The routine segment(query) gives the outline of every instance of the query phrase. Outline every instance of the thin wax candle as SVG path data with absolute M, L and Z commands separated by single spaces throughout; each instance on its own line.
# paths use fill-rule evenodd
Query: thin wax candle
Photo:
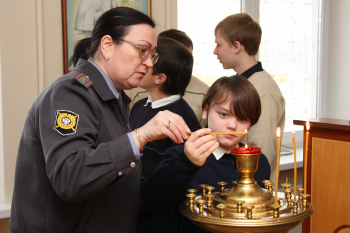
M 277 195 L 278 191 L 278 187 L 279 171 L 280 155 L 280 147 L 281 143 L 280 134 L 280 129 L 278 126 L 277 133 L 278 144 L 277 149 L 277 161 L 276 176 L 276 180 L 275 197 L 275 206 L 277 206 L 277 202 L 278 198 Z
M 306 128 L 307 132 L 306 130 L 305 148 L 304 152 L 305 150 L 304 161 L 305 159 L 304 164 L 304 194 L 307 194 L 306 190 L 307 188 L 307 166 L 308 150 L 309 132 L 310 126 L 309 121 L 307 121 Z
M 292 137 L 293 141 L 293 145 L 294 159 L 294 201 L 296 201 L 296 197 L 297 183 L 297 163 L 296 150 L 295 139 L 294 130 L 293 133 Z

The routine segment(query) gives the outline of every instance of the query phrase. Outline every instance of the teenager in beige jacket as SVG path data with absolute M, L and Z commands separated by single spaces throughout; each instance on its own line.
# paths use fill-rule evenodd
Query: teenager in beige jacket
M 283 135 L 285 120 L 285 100 L 277 84 L 272 78 L 262 67 L 261 63 L 256 60 L 255 55 L 257 54 L 260 44 L 262 31 L 259 24 L 252 19 L 248 14 L 243 13 L 239 13 L 227 17 L 218 24 L 215 29 L 215 38 L 216 46 L 214 53 L 222 64 L 224 69 L 233 69 L 240 75 L 248 79 L 258 91 L 261 100 L 262 110 L 260 118 L 257 124 L 253 126 L 245 138 L 243 143 L 253 146 L 258 146 L 267 157 L 271 166 L 271 174 L 270 179 L 275 183 L 276 171 L 277 145 L 277 138 L 276 131 L 279 126 Z

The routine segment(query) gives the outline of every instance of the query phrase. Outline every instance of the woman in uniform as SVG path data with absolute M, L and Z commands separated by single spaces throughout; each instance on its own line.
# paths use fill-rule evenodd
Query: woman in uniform
M 143 148 L 148 142 L 167 137 L 178 143 L 187 138 L 188 127 L 180 116 L 167 111 L 161 112 L 146 124 L 132 132 L 128 118 L 130 100 L 122 90 L 136 88 L 146 73 L 158 61 L 157 46 L 157 37 L 154 27 L 154 22 L 146 15 L 131 8 L 119 7 L 105 12 L 97 21 L 90 38 L 83 39 L 76 46 L 73 60 L 75 67 L 73 71 L 59 78 L 40 93 L 29 110 L 26 118 L 18 152 L 15 177 L 15 184 L 11 209 L 10 232 L 107 232 L 129 233 L 135 231 L 138 209 L 138 200 L 141 169 L 140 159 Z

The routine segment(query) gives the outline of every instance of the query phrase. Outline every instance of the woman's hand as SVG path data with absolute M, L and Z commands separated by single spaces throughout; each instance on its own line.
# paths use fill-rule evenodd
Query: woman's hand
M 217 141 L 216 135 L 210 135 L 208 134 L 212 131 L 208 128 L 204 128 L 204 129 L 197 130 L 197 131 L 193 133 L 185 143 L 184 146 L 184 151 L 186 155 L 190 161 L 198 166 L 202 166 L 205 162 L 208 156 L 217 148 L 218 148 L 219 144 Z
M 187 133 L 191 131 L 190 130 L 185 122 L 182 117 L 169 111 L 165 110 L 160 112 L 148 122 L 143 126 L 139 129 L 140 135 L 143 145 L 144 145 L 148 142 L 161 139 L 168 137 L 176 143 L 183 143 L 183 140 L 189 137 Z

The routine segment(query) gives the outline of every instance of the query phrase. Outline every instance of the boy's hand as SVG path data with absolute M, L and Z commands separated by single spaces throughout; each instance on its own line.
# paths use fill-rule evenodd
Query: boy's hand
M 208 135 L 211 131 L 210 129 L 206 128 L 198 130 L 191 135 L 185 143 L 184 146 L 184 151 L 186 155 L 190 161 L 198 166 L 202 166 L 205 162 L 207 158 L 219 145 L 217 141 L 216 135 Z

